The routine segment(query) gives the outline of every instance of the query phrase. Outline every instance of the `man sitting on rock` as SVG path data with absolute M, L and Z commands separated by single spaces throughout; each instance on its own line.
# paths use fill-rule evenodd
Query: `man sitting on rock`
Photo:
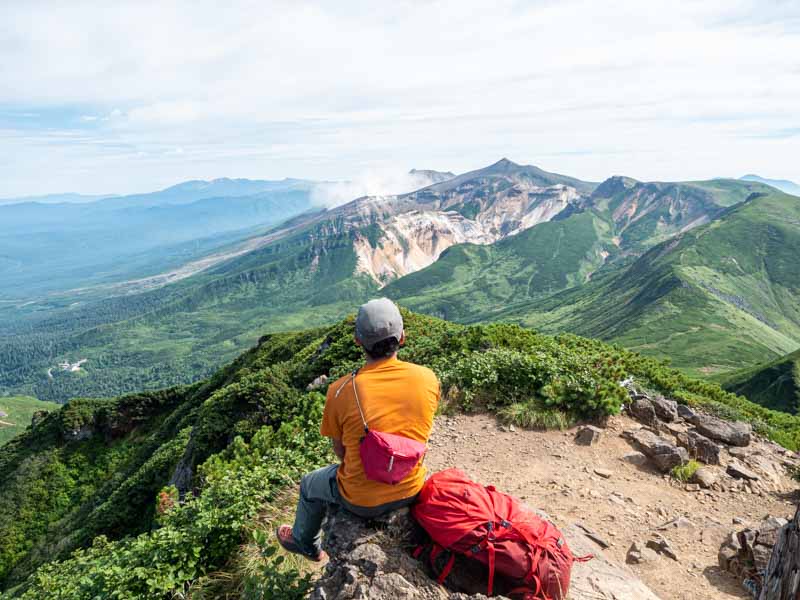
M 321 434 L 332 439 L 333 450 L 340 460 L 340 464 L 329 465 L 306 475 L 301 479 L 299 499 L 294 526 L 281 525 L 276 532 L 279 543 L 286 549 L 315 561 L 322 561 L 327 558 L 321 547 L 321 526 L 328 504 L 336 504 L 363 518 L 373 518 L 413 503 L 425 480 L 425 469 L 420 460 L 405 478 L 393 485 L 367 478 L 361 461 L 359 448 L 368 422 L 370 430 L 394 434 L 424 444 L 428 442 L 440 394 L 439 383 L 434 373 L 428 368 L 399 360 L 396 354 L 405 341 L 402 317 L 394 303 L 384 297 L 362 305 L 358 312 L 355 327 L 355 343 L 362 347 L 366 357 L 365 365 L 355 373 L 341 378 L 329 386 L 321 427 Z

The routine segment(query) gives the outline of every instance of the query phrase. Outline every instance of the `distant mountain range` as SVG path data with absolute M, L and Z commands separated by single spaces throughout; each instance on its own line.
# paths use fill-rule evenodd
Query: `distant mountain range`
M 88 203 L 113 197 L 115 195 L 89 195 L 73 193 L 61 193 L 59 194 L 53 194 L 0 199 L 0 206 L 13 204 L 28 203 L 54 204 L 71 203 Z
M 671 358 L 676 365 L 697 374 L 712 375 L 772 360 L 800 347 L 800 273 L 794 257 L 800 255 L 800 201 L 760 182 L 725 179 L 695 182 L 642 182 L 618 175 L 598 184 L 502 160 L 488 167 L 459 175 L 426 171 L 432 184 L 404 195 L 359 198 L 336 208 L 303 212 L 303 200 L 294 204 L 295 215 L 269 230 L 199 255 L 159 274 L 105 287 L 100 291 L 0 311 L 0 385 L 0 389 L 61 400 L 77 394 L 105 395 L 184 382 L 204 376 L 266 332 L 326 324 L 349 313 L 364 299 L 383 293 L 417 310 L 460 321 L 511 320 L 549 331 L 573 331 L 624 344 L 646 354 Z M 88 359 L 79 376 L 58 372 L 48 377 L 47 368 L 58 361 Z M 178 205 L 194 210 L 196 201 Z M 274 188 L 259 195 L 279 193 Z
M 0 300 L 28 299 L 32 296 L 109 283 L 156 273 L 199 257 L 312 208 L 311 197 L 313 182 L 294 180 L 270 181 L 218 179 L 211 181 L 189 181 L 154 193 L 108 197 L 87 201 L 56 202 L 57 196 L 0 206 Z
M 800 196 L 800 185 L 792 181 L 787 180 L 769 179 L 752 174 L 749 174 L 742 177 L 741 180 L 748 181 L 753 181 L 766 184 L 791 195 Z

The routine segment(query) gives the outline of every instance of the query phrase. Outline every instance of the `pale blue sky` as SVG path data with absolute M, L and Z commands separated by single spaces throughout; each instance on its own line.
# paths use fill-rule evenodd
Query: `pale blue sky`
M 287 2 L 23 2 L 0 3 L 0 197 L 58 192 L 125 193 L 164 187 L 184 179 L 217 177 L 357 179 L 367 173 L 401 173 L 413 167 L 462 171 L 488 164 L 502 157 L 593 180 L 621 173 L 643 179 L 690 179 L 758 173 L 766 177 L 800 179 L 800 3 L 733 0 L 652 2 L 532 1 Z

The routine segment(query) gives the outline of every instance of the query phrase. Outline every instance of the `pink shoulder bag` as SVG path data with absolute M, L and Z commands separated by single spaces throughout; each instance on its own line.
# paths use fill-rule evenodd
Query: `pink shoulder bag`
M 423 458 L 427 450 L 426 444 L 400 435 L 374 431 L 370 430 L 359 400 L 355 380 L 358 369 L 352 373 L 351 378 L 355 399 L 363 425 L 365 434 L 360 441 L 360 456 L 366 477 L 371 480 L 394 485 L 405 479 Z M 337 397 L 346 383 L 337 390 Z

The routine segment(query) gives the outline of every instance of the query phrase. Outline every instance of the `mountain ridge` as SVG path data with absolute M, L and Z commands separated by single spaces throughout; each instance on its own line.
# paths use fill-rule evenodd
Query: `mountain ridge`
M 559 328 L 615 341 L 644 352 L 660 352 L 671 357 L 678 366 L 695 368 L 693 372 L 711 374 L 746 364 L 753 365 L 795 350 L 800 344 L 800 309 L 798 305 L 800 277 L 794 258 L 800 250 L 800 203 L 794 197 L 774 192 L 731 207 L 721 219 L 663 242 L 646 253 L 625 269 L 579 289 L 567 290 L 534 308 L 516 307 L 497 315 L 549 330 Z
M 413 307 L 460 320 L 512 318 L 530 322 L 520 313 L 531 300 L 544 307 L 563 299 L 583 303 L 598 283 L 630 266 L 653 245 L 714 220 L 753 194 L 772 189 L 757 183 L 726 180 L 679 183 L 648 183 L 618 176 L 596 185 L 506 160 L 406 194 L 358 198 L 340 206 L 297 215 L 289 221 L 207 257 L 188 270 L 175 270 L 117 287 L 114 298 L 96 301 L 89 291 L 81 293 L 80 303 L 48 312 L 33 310 L 0 338 L 0 390 L 62 400 L 74 395 L 110 395 L 126 390 L 155 388 L 210 374 L 215 367 L 269 331 L 330 323 L 382 289 Z M 48 368 L 60 361 L 88 359 L 80 378 L 69 376 L 47 377 Z M 576 321 L 565 304 L 558 319 L 540 314 L 530 324 L 547 317 L 549 327 L 595 331 Z M 789 350 L 790 338 L 769 341 L 769 351 Z M 407 293 L 415 284 L 426 290 L 427 299 Z M 424 283 L 429 268 L 442 288 Z M 585 295 L 567 291 L 577 286 L 587 287 Z M 758 335 L 774 336 L 763 323 Z

